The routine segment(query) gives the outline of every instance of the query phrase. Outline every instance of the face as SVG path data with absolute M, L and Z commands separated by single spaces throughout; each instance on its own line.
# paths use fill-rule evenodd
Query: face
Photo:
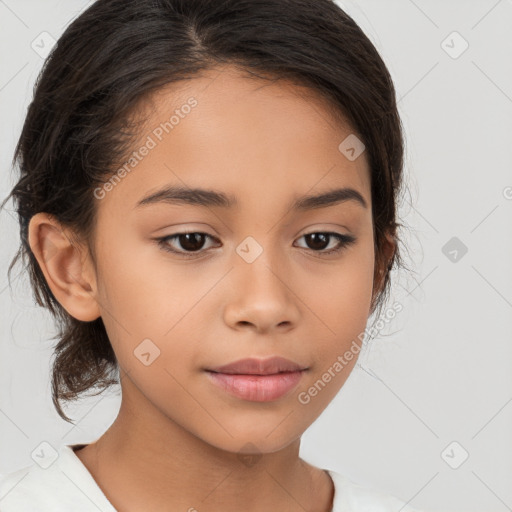
M 96 191 L 97 223 L 94 235 L 96 282 L 95 298 L 120 366 L 128 375 L 122 398 L 139 410 L 150 409 L 213 446 L 236 453 L 251 442 L 262 452 L 275 452 L 300 436 L 338 392 L 353 368 L 370 309 L 373 288 L 374 254 L 369 171 L 365 154 L 351 160 L 338 147 L 354 130 L 332 116 L 331 108 L 310 91 L 283 81 L 274 84 L 247 78 L 232 68 L 216 68 L 194 79 L 158 92 L 146 106 L 149 117 L 135 154 L 116 180 Z M 295 363 L 302 371 L 275 374 L 282 368 L 252 366 L 268 376 L 213 375 L 209 370 L 246 358 L 267 359 L 276 355 Z M 186 193 L 186 189 L 201 189 L 209 192 Z M 315 201 L 309 196 L 324 196 Z

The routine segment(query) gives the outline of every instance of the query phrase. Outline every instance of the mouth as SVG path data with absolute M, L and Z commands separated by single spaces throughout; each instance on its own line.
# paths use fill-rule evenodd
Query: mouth
M 277 400 L 290 392 L 295 388 L 308 368 L 292 361 L 281 357 L 273 357 L 263 360 L 253 358 L 241 360 L 222 366 L 206 369 L 207 374 L 211 382 L 224 391 L 240 399 L 257 402 L 265 402 Z

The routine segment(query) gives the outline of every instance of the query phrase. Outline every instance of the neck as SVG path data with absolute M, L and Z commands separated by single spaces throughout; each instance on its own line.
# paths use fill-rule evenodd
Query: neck
M 181 510 L 220 512 L 276 510 L 330 512 L 332 507 L 333 491 L 332 481 L 327 473 L 308 464 L 299 457 L 300 437 L 276 452 L 259 454 L 235 453 L 213 446 L 184 428 L 149 404 L 147 400 L 134 400 L 138 393 L 132 389 L 124 394 L 118 417 L 101 438 L 76 453 L 114 507 L 121 512 L 136 510 Z

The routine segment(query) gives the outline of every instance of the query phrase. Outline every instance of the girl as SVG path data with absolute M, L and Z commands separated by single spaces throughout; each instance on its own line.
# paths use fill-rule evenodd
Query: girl
M 55 352 L 52 380 L 53 401 L 60 416 L 70 422 L 60 405 L 94 388 L 101 391 L 120 381 L 123 396 L 119 414 L 108 430 L 93 443 L 55 448 L 44 442 L 34 453 L 35 464 L 4 477 L 0 486 L 1 512 L 44 511 L 306 511 L 411 511 L 410 507 L 397 498 L 358 485 L 337 472 L 312 466 L 299 457 L 300 437 L 335 397 L 356 363 L 368 317 L 384 305 L 389 286 L 389 271 L 399 260 L 396 204 L 402 180 L 403 139 L 391 77 L 375 48 L 351 18 L 330 0 L 98 0 L 70 25 L 54 47 L 39 78 L 15 154 L 22 175 L 11 193 L 19 215 L 22 245 L 19 254 L 27 263 L 36 299 L 56 316 L 61 330 Z

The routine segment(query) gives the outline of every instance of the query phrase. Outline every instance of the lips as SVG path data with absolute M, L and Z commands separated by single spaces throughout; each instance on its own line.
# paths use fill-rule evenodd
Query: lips
M 211 368 L 208 368 L 208 371 L 212 371 L 216 373 L 250 375 L 269 375 L 284 372 L 294 372 L 304 370 L 307 368 L 306 367 L 285 358 L 276 356 L 265 359 L 248 358 L 239 360 L 225 365 Z
M 267 402 L 279 399 L 296 388 L 307 368 L 292 361 L 281 357 L 272 357 L 264 360 L 252 358 L 239 360 L 229 364 L 207 369 L 207 375 L 212 383 L 224 391 L 240 399 L 256 402 Z

